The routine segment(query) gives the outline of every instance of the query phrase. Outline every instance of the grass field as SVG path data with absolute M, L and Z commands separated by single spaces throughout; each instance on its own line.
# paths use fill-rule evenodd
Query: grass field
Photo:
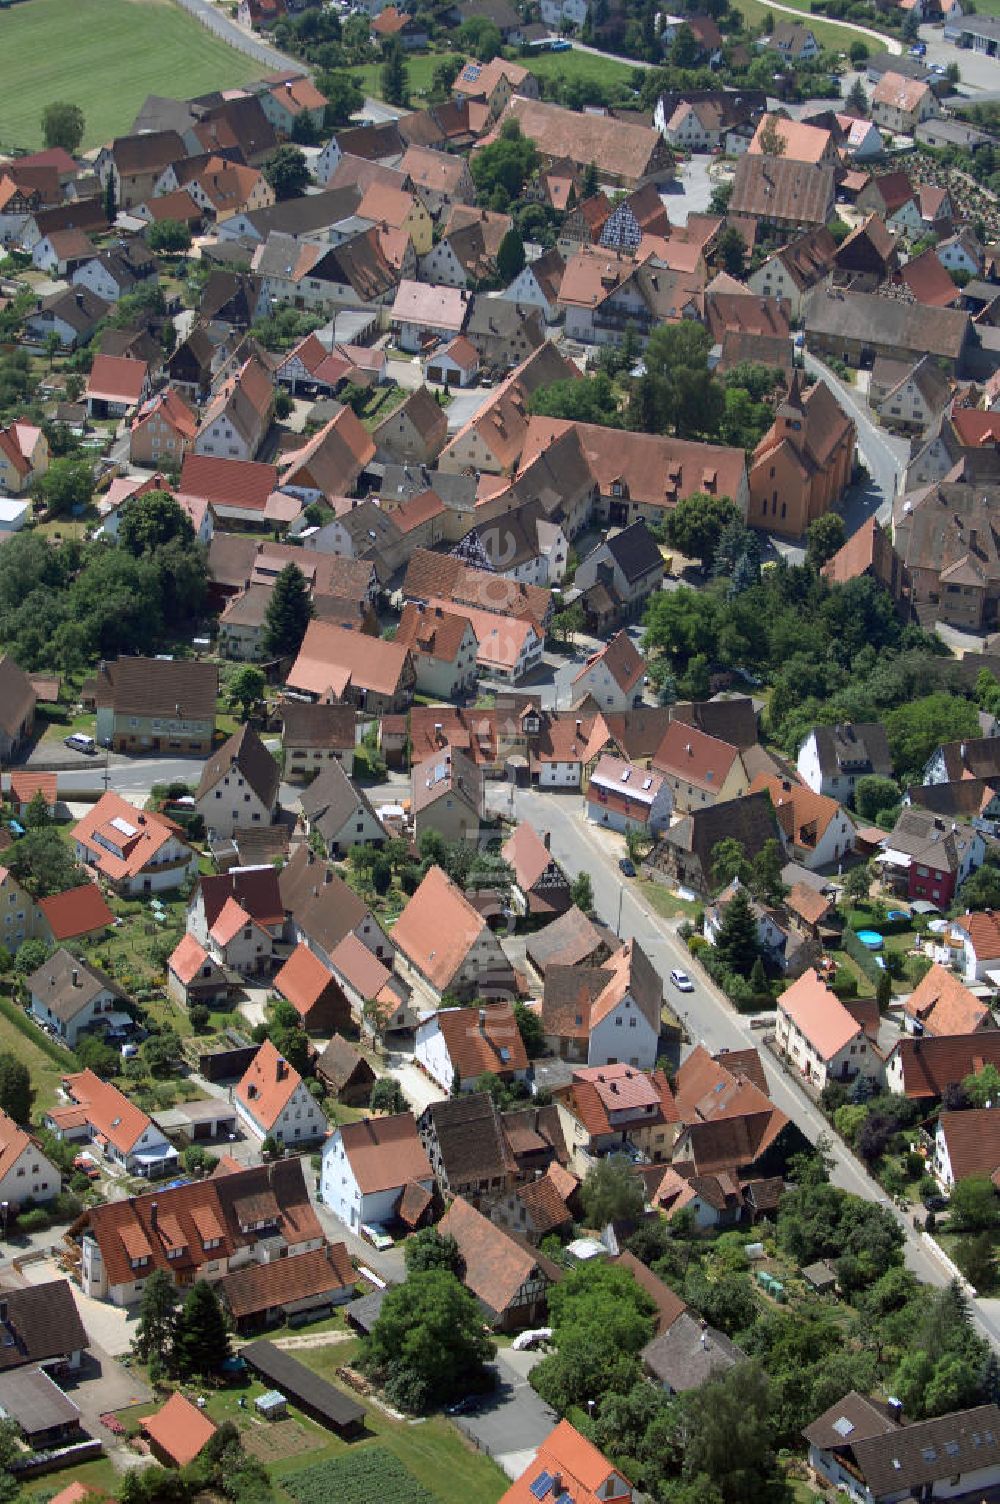
M 609 87 L 619 83 L 630 85 L 633 73 L 642 71 L 624 59 L 620 62 L 574 50 L 568 52 L 542 53 L 537 56 L 521 60 L 531 73 L 540 78 L 562 78 L 566 80 L 591 80 Z
M 11 1020 L 15 1010 L 22 1017 L 8 990 L 4 989 L 0 993 L 2 1008 L 0 1012 L 0 1050 L 10 1054 L 27 1066 L 36 1092 L 34 1111 L 36 1116 L 55 1103 L 60 1080 L 66 1069 L 73 1069 L 72 1063 L 61 1068 L 29 1035 L 30 1026 L 25 1018 L 25 1027 L 21 1028 Z
M 231 48 L 171 0 L 26 0 L 0 12 L 0 46 L 7 57 L 18 60 L 0 94 L 0 145 L 42 146 L 40 115 L 47 104 L 57 99 L 79 105 L 86 117 L 85 147 L 93 147 L 126 130 L 149 92 L 184 98 L 243 83 L 262 74 L 261 64 Z
M 415 106 L 420 104 L 422 95 L 431 88 L 434 72 L 438 65 L 450 57 L 460 63 L 465 61 L 464 55 L 435 52 L 406 56 L 406 68 L 411 101 Z M 357 80 L 366 95 L 381 99 L 381 63 L 376 62 L 348 70 Z

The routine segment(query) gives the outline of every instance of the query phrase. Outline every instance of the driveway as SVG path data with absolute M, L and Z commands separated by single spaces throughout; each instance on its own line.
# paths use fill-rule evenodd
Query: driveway
M 685 225 L 691 213 L 707 213 L 712 192 L 715 184 L 709 171 L 716 159 L 710 155 L 699 154 L 682 163 L 679 177 L 661 189 L 660 196 L 672 224 Z
M 447 1094 L 419 1069 L 409 1056 L 396 1055 L 390 1057 L 385 1073 L 397 1080 L 409 1105 L 417 1117 L 430 1104 L 447 1099 Z
M 100 1415 L 134 1405 L 146 1403 L 153 1398 L 153 1390 L 133 1371 L 123 1366 L 97 1345 L 93 1344 L 85 1356 L 79 1378 L 72 1382 L 62 1381 L 61 1386 L 80 1409 L 83 1426 L 90 1434 L 104 1442 L 109 1449 L 112 1445 L 111 1435 L 101 1423 Z
M 541 1356 L 537 1353 L 519 1353 L 503 1348 L 491 1366 L 497 1374 L 498 1387 L 471 1415 L 453 1417 L 457 1426 L 491 1456 L 511 1479 L 516 1479 L 531 1463 L 539 1447 L 558 1422 L 557 1414 L 539 1398 L 528 1382 L 528 1373 Z
M 484 387 L 453 392 L 451 404 L 446 409 L 449 435 L 453 435 L 469 421 L 492 395 L 494 387 Z

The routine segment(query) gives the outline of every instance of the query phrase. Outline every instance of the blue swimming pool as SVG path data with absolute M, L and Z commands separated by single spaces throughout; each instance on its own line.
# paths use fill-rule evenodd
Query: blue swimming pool
M 888 911 L 886 916 L 889 921 L 907 920 L 912 916 L 906 911 L 895 909 Z
M 864 929 L 857 932 L 858 939 L 870 950 L 878 950 L 882 948 L 883 944 L 883 939 L 882 935 L 873 930 Z

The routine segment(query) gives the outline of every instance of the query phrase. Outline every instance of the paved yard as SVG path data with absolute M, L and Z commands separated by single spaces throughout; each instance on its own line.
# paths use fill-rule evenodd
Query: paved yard
M 408 1103 L 417 1117 L 431 1103 L 446 1099 L 447 1094 L 415 1065 L 411 1057 L 398 1055 L 390 1057 L 390 1062 L 385 1073 L 395 1078 L 398 1082 Z
M 528 1374 L 541 1355 L 502 1350 L 492 1366 L 498 1374 L 498 1389 L 472 1414 L 454 1418 L 458 1427 L 492 1457 L 510 1478 L 517 1479 L 533 1459 L 538 1447 L 556 1425 L 559 1417 L 539 1397 L 528 1383 Z
M 148 1403 L 153 1397 L 153 1390 L 134 1372 L 124 1367 L 93 1342 L 77 1382 L 66 1382 L 62 1385 L 71 1399 L 79 1406 L 84 1428 L 110 1448 L 114 1444 L 111 1434 L 100 1422 L 100 1415 L 140 1404 Z

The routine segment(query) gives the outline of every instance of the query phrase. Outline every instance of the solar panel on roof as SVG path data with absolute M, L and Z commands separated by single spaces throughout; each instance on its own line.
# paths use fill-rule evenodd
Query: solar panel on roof
M 561 1493 L 556 1501 L 556 1504 L 574 1504 L 571 1494 L 567 1491 Z
M 547 1471 L 543 1471 L 530 1485 L 530 1491 L 534 1498 L 539 1500 L 543 1499 L 554 1481 L 552 1477 Z

